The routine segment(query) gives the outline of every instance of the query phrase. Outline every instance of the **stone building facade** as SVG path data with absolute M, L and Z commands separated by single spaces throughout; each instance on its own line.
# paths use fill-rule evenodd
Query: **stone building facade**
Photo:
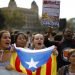
M 8 3 L 8 7 L 0 8 L 0 9 L 2 12 L 5 18 L 5 24 L 7 28 L 11 29 L 15 29 L 24 31 L 28 31 L 33 32 L 33 31 L 37 32 L 38 31 L 42 31 L 44 29 L 43 25 L 42 27 L 39 19 L 38 11 L 38 7 L 35 1 L 34 0 L 31 4 L 31 8 L 30 9 L 17 7 L 16 2 L 15 0 L 10 0 L 9 5 Z

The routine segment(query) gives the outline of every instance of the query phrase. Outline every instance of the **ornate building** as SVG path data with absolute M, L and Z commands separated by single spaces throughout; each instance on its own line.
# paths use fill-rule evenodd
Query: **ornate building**
M 15 0 L 10 0 L 9 5 L 8 3 L 8 7 L 0 8 L 0 9 L 2 12 L 5 18 L 5 24 L 7 28 L 11 29 L 15 29 L 25 31 L 30 31 L 31 32 L 36 31 L 40 31 L 44 28 L 41 26 L 40 20 L 39 22 L 38 8 L 38 7 L 35 1 L 34 0 L 31 4 L 31 8 L 30 9 L 17 7 Z

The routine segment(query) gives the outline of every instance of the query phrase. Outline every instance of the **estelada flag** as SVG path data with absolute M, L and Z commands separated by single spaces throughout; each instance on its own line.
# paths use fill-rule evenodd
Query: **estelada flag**
M 54 46 L 51 46 L 51 47 L 40 50 L 35 50 L 37 51 L 33 50 L 26 50 L 22 48 L 16 48 L 17 52 L 17 53 L 14 53 L 11 58 L 11 64 L 15 70 L 20 71 L 18 72 L 22 72 L 28 75 L 56 75 L 56 67 L 55 69 L 56 65 L 56 56 L 52 55 L 52 51 L 54 48 Z M 18 55 L 16 54 L 18 53 Z

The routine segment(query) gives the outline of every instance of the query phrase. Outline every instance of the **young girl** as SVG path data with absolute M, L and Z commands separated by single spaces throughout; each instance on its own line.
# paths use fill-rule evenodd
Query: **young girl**
M 56 57 L 58 53 L 56 49 L 56 47 L 52 54 L 47 63 L 43 65 L 35 71 L 33 72 L 32 73 L 32 74 L 39 75 L 56 75 L 57 71 L 56 73 L 57 70 L 56 65 L 57 67 L 56 61 Z M 38 33 L 38 34 L 33 35 L 32 42 L 32 46 L 33 44 L 32 48 L 36 50 L 42 49 L 45 48 L 44 43 L 44 36 L 43 35 Z

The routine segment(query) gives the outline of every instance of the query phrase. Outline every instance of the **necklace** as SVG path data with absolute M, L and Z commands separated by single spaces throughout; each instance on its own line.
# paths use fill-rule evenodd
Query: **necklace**
M 0 56 L 0 61 L 2 61 L 3 53 L 4 55 L 4 50 L 0 50 L 1 55 Z

